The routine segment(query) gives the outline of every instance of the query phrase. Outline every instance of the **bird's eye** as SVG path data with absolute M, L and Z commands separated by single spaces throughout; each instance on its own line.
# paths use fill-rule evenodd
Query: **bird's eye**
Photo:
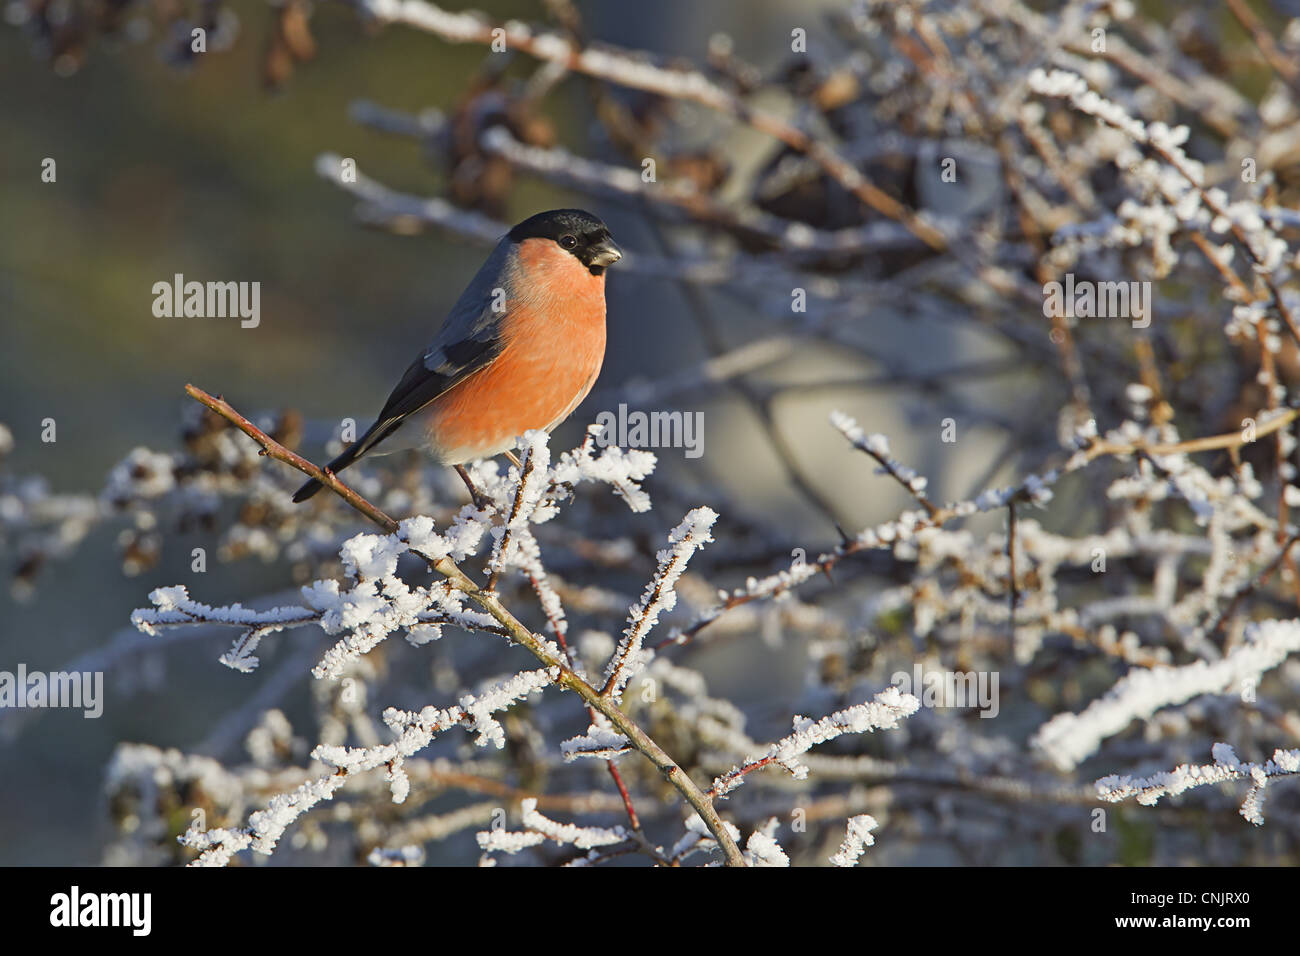
M 566 249 L 572 249 L 576 247 L 577 243 L 577 238 L 573 235 L 565 234 L 567 235 L 562 236 L 559 241 L 561 246 Z

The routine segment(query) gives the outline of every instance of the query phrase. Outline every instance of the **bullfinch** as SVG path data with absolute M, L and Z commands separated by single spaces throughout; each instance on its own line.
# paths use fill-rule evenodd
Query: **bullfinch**
M 478 500 L 463 463 L 508 452 L 515 438 L 531 429 L 553 429 L 570 415 L 590 391 L 602 367 L 606 338 L 605 269 L 622 257 L 605 224 L 598 217 L 577 208 L 542 212 L 519 223 L 499 242 L 457 302 L 431 344 L 413 361 L 366 432 L 326 466 L 335 474 L 365 456 L 416 447 L 426 449 L 438 463 L 455 466 Z M 313 478 L 293 495 L 294 502 L 306 501 L 323 487 Z

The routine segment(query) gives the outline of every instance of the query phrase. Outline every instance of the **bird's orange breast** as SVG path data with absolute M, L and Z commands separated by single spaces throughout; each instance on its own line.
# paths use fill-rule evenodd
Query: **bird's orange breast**
M 507 290 L 501 332 L 502 348 L 497 358 L 431 403 L 422 422 L 432 453 L 444 463 L 452 464 L 495 455 L 509 448 L 514 437 L 530 429 L 551 429 L 569 416 L 593 386 L 602 365 L 606 341 L 604 277 L 592 275 L 576 258 L 548 239 L 528 239 L 519 244 L 516 263 Z

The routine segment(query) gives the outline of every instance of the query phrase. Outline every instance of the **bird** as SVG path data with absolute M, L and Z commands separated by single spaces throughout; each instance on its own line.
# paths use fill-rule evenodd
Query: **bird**
M 599 217 L 580 209 L 555 209 L 527 217 L 502 237 L 448 314 L 435 338 L 410 364 L 369 429 L 325 467 L 334 475 L 366 456 L 422 447 L 437 463 L 453 466 L 466 484 L 477 507 L 483 504 L 463 464 L 509 452 L 516 437 L 532 429 L 552 430 L 566 419 L 589 393 L 602 368 L 606 339 L 605 270 L 623 256 Z M 313 477 L 293 494 L 293 502 L 305 502 L 324 486 Z

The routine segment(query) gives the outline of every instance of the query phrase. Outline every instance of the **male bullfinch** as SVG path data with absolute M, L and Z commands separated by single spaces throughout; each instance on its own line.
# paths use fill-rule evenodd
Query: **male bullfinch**
M 605 268 L 622 258 L 605 225 L 598 217 L 576 208 L 544 212 L 520 222 L 499 242 L 453 308 L 436 337 L 406 371 L 371 427 L 326 467 L 337 473 L 367 454 L 382 454 L 413 447 L 425 448 L 440 464 L 454 465 L 469 484 L 463 463 L 507 452 L 516 437 L 531 429 L 553 429 L 570 415 L 592 388 L 601 368 L 605 346 Z M 296 503 L 310 498 L 323 486 L 312 478 L 292 496 Z

